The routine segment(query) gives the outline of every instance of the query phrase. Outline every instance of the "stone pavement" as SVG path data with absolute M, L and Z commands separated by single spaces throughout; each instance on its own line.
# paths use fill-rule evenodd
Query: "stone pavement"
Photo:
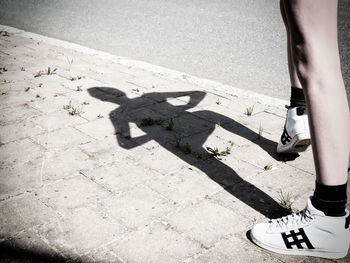
M 252 262 L 329 262 L 318 258 L 285 256 L 263 251 L 248 240 L 247 232 L 254 224 L 285 213 L 280 206 L 281 199 L 290 201 L 294 209 L 303 209 L 307 196 L 313 192 L 314 172 L 311 149 L 297 157 L 282 158 L 274 153 L 284 122 L 285 110 L 257 103 L 253 100 L 230 96 L 210 86 L 199 86 L 133 67 L 129 67 L 109 60 L 17 35 L 1 33 L 0 41 L 0 262 Z M 349 257 L 336 262 L 349 262 Z M 253 108 L 251 116 L 248 108 Z

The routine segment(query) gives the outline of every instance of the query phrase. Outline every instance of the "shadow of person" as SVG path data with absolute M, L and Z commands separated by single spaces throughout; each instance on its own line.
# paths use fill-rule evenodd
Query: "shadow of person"
M 201 91 L 169 92 L 160 93 L 156 92 L 146 93 L 141 96 L 131 99 L 127 97 L 125 93 L 115 88 L 103 87 L 94 87 L 87 89 L 90 95 L 103 101 L 114 103 L 119 106 L 109 114 L 110 119 L 115 129 L 118 143 L 123 148 L 130 149 L 136 146 L 141 145 L 153 140 L 170 152 L 174 154 L 186 162 L 194 166 L 206 174 L 207 176 L 220 185 L 228 192 L 244 203 L 257 211 L 267 217 L 279 217 L 288 214 L 277 202 L 261 190 L 245 180 L 241 177 L 231 168 L 219 160 L 215 158 L 204 149 L 203 145 L 211 133 L 214 131 L 216 124 L 205 120 L 219 120 L 224 123 L 221 127 L 232 133 L 239 135 L 251 141 L 260 147 L 276 160 L 281 160 L 275 152 L 276 143 L 260 136 L 256 133 L 243 125 L 221 114 L 205 110 L 201 110 L 189 113 L 188 110 L 196 106 L 205 97 L 206 93 Z M 167 131 L 162 124 L 164 120 L 156 120 L 135 114 L 139 108 L 144 106 L 156 113 L 160 102 L 162 102 L 162 112 L 170 112 L 175 116 L 181 117 L 186 115 L 190 117 L 187 121 L 192 123 L 182 123 L 182 127 L 178 127 L 178 129 L 171 132 Z M 195 158 L 193 154 L 187 154 L 179 146 L 179 140 L 184 138 L 191 139 L 191 147 L 196 150 L 196 156 L 201 156 L 201 159 Z M 187 104 L 173 106 L 167 99 L 188 96 L 189 100 Z M 135 123 L 145 134 L 135 137 L 130 137 L 130 123 Z M 203 130 L 195 131 L 196 126 L 202 126 Z M 167 120 L 168 125 L 171 123 Z M 160 125 L 153 125 L 155 123 Z

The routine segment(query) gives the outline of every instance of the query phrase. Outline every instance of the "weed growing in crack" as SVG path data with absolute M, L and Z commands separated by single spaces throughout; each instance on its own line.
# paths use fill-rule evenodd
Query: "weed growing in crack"
M 161 119 L 155 120 L 150 117 L 146 118 L 145 118 L 141 120 L 141 126 L 145 126 L 144 127 L 146 126 L 161 125 L 161 123 L 164 121 Z
M 57 68 L 56 68 L 52 70 L 49 66 L 46 71 L 42 70 L 38 72 L 34 75 L 34 78 L 36 78 L 40 77 L 44 75 L 51 75 L 56 74 Z
M 166 130 L 171 131 L 172 131 L 174 127 L 174 123 L 172 117 L 169 122 L 165 128 Z
M 68 71 L 72 70 L 71 69 L 71 66 L 73 62 L 73 58 L 71 59 L 70 60 L 68 56 L 67 59 L 69 66 Z
M 291 213 L 295 213 L 299 211 L 297 209 L 293 207 L 294 200 L 292 198 L 290 193 L 284 194 L 281 189 L 279 192 L 279 203 L 281 206 L 282 207 L 286 209 Z
M 228 140 L 229 146 L 227 146 L 225 150 L 221 151 L 216 147 L 215 148 L 207 147 L 206 148 L 207 151 L 214 157 L 220 160 L 223 158 L 221 157 L 228 156 L 230 154 L 231 154 L 232 147 L 234 146 L 234 142 L 233 141 L 229 141 Z
M 263 128 L 260 122 L 258 137 L 258 139 L 262 138 L 263 130 Z
M 249 107 L 246 108 L 246 113 L 244 113 L 248 116 L 251 116 L 253 113 L 254 108 L 255 104 L 253 106 Z
M 0 32 L 0 36 L 9 37 L 10 36 L 9 32 L 2 30 Z
M 74 106 L 71 101 L 70 101 L 68 105 L 64 105 L 63 108 L 63 109 L 67 110 L 68 114 L 73 116 L 82 114 L 83 113 L 82 108 L 83 107 Z

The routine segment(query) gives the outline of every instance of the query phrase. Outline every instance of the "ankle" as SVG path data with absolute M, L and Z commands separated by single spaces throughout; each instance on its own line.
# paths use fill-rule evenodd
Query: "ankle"
M 313 196 L 311 201 L 314 207 L 319 210 L 323 212 L 328 216 L 344 216 L 346 213 L 347 194 L 346 191 L 347 187 L 347 183 L 342 185 L 330 186 L 325 185 L 321 184 L 316 181 L 316 188 Z

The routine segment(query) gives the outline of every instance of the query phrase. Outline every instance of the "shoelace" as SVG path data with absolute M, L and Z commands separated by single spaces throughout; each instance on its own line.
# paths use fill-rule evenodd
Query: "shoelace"
M 297 213 L 294 213 L 290 215 L 280 218 L 271 220 L 270 223 L 270 230 L 274 231 L 275 230 L 282 230 L 287 229 L 291 227 L 295 227 L 310 222 L 313 218 L 310 214 L 306 209 L 303 210 Z

